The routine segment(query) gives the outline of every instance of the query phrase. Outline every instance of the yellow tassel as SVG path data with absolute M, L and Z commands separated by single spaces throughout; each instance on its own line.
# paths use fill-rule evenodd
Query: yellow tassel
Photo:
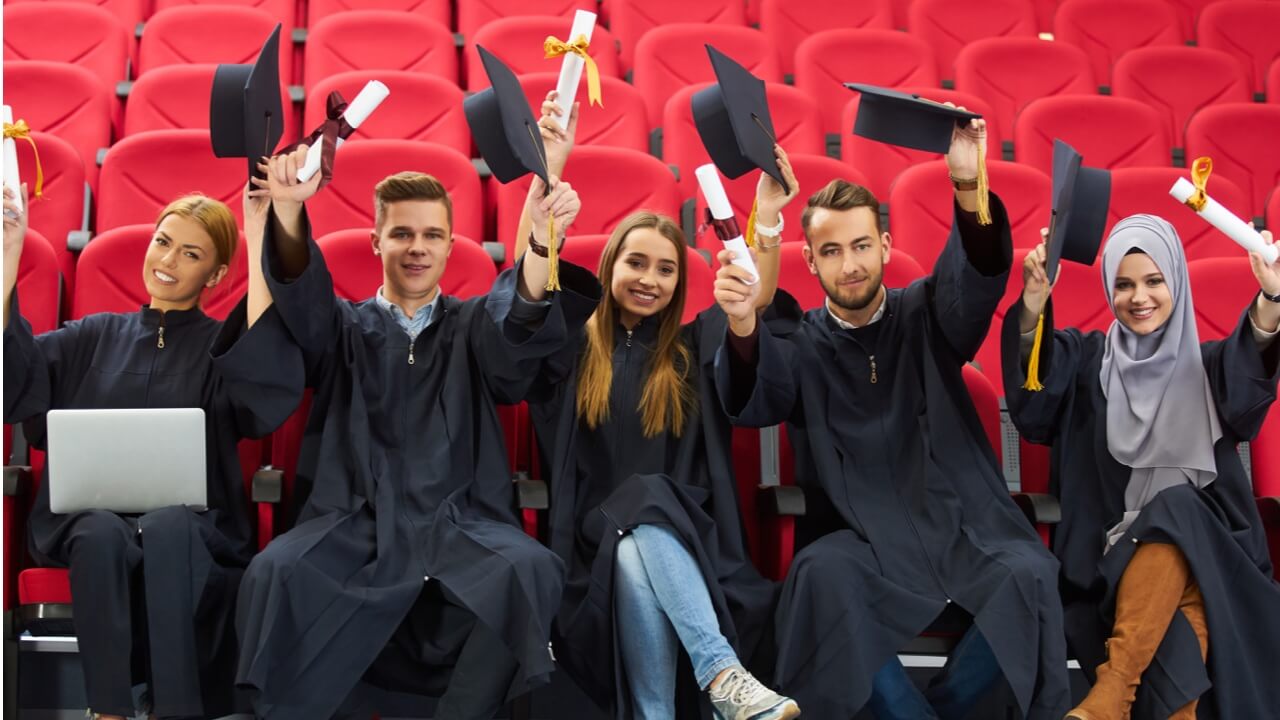
M 977 211 L 977 218 L 980 225 L 992 225 L 992 220 L 989 202 L 989 182 L 985 157 L 986 149 L 985 142 L 981 142 L 979 146 L 978 164 Z
M 1044 314 L 1043 309 L 1037 321 L 1034 342 L 1028 364 L 1026 380 L 1022 386 L 1024 390 L 1035 392 L 1043 390 L 1043 386 L 1039 378 L 1039 363 L 1043 336 Z
M 744 238 L 746 245 L 750 248 L 754 248 L 756 245 L 755 227 L 756 223 L 758 201 L 754 200 L 747 220 Z
M 554 220 L 554 216 L 549 216 L 548 221 L 548 246 L 547 250 L 548 270 L 548 279 L 545 290 L 549 292 L 559 291 L 561 288 L 558 269 L 558 245 Z

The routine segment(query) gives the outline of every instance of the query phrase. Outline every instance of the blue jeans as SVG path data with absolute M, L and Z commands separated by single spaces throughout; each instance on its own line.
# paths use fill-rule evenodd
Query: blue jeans
M 871 709 L 878 720 L 963 720 L 1003 673 L 993 652 L 975 625 L 967 631 L 949 657 L 943 671 L 934 677 L 925 693 L 921 693 L 915 686 L 898 658 L 893 656 L 873 677 L 872 695 L 867 706 Z
M 614 599 L 619 642 L 637 720 L 668 720 L 676 716 L 674 704 L 679 643 L 689 655 L 699 687 L 705 689 L 723 670 L 740 664 L 735 652 L 720 632 L 718 619 L 702 574 L 690 552 L 672 532 L 662 526 L 640 525 L 617 543 Z

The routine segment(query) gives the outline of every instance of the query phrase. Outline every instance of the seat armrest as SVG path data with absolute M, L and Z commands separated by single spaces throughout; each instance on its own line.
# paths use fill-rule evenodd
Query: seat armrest
M 5 497 L 17 496 L 26 494 L 32 482 L 31 466 L 5 466 L 3 472 L 3 488 Z
M 804 516 L 806 512 L 806 506 L 804 492 L 800 487 L 789 485 L 766 485 L 758 487 L 757 505 L 769 514 L 780 517 L 789 517 Z
M 1053 495 L 1042 493 L 1019 493 L 1011 493 L 1012 498 L 1019 508 L 1033 525 L 1048 524 L 1058 524 L 1061 520 L 1061 507 L 1057 498 Z
M 518 508 L 522 510 L 547 510 L 549 506 L 549 492 L 547 484 L 541 480 L 534 480 L 525 472 L 518 472 L 513 479 L 516 491 Z
M 1256 498 L 1257 507 L 1265 528 L 1269 530 L 1280 531 L 1280 497 L 1265 496 Z
M 264 466 L 255 473 L 252 479 L 251 501 L 255 503 L 279 503 L 282 497 L 283 481 L 283 472 L 271 466 Z

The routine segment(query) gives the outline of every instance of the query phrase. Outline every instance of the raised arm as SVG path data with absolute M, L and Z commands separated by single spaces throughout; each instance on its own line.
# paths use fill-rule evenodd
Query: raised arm
M 3 324 L 7 327 L 9 323 L 11 301 L 16 288 L 19 268 L 28 222 L 26 211 L 28 207 L 27 187 L 25 183 L 21 186 L 24 202 L 23 209 L 19 211 L 13 191 L 6 186 L 3 191 L 3 259 L 4 293 Z
M 574 102 L 567 127 L 563 130 L 554 118 L 559 117 L 563 112 L 556 103 L 558 92 L 553 89 L 547 95 L 541 107 L 541 113 L 538 122 L 547 159 L 549 174 L 558 177 L 563 177 L 569 156 L 574 145 L 579 115 L 579 104 Z M 514 240 L 514 257 L 519 258 L 524 255 L 528 245 L 528 239 L 534 223 L 529 214 L 529 206 L 527 203 L 521 214 Z M 534 198 L 535 189 L 531 187 L 529 198 Z
M 787 154 L 780 145 L 774 145 L 774 152 L 780 169 L 787 183 L 789 192 L 785 191 L 771 176 L 762 172 L 757 185 L 756 200 L 756 217 L 754 245 L 756 250 L 755 261 L 759 274 L 760 292 L 756 300 L 756 309 L 762 311 L 770 305 L 777 288 L 780 269 L 780 257 L 781 235 L 768 236 L 761 233 L 759 228 L 776 228 L 783 224 L 782 210 L 800 193 L 800 188 Z

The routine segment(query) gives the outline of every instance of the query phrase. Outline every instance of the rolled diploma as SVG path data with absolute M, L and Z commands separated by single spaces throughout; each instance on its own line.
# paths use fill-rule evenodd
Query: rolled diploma
M 585 64 L 584 60 L 575 54 L 565 54 L 556 88 L 558 93 L 556 103 L 561 111 L 561 115 L 555 118 L 562 130 L 566 130 L 572 108 Z M 584 36 L 590 42 L 597 17 L 595 13 L 577 9 L 567 42 L 572 43 L 580 36 Z
M 1262 236 L 1248 223 L 1241 219 L 1207 195 L 1204 207 L 1198 214 L 1216 228 L 1250 252 L 1257 252 L 1269 263 L 1275 263 L 1280 253 L 1275 246 L 1268 245 Z M 1185 178 L 1178 178 L 1169 194 L 1183 204 L 1196 192 L 1195 186 Z
M 16 143 L 13 138 L 4 138 L 3 143 L 3 167 L 4 177 L 3 182 L 4 186 L 12 190 L 14 195 L 13 202 L 17 205 L 19 213 L 23 211 L 24 198 L 22 197 Z M 0 111 L 2 115 L 1 121 L 6 124 L 13 124 L 12 108 L 5 104 Z
M 713 218 L 720 220 L 733 219 L 733 212 L 717 170 L 714 164 L 705 164 L 695 169 L 695 174 L 704 195 Z M 743 236 L 739 235 L 737 237 L 724 242 L 724 247 L 734 253 L 733 264 L 747 270 L 753 278 L 751 285 L 758 281 L 759 276 Z
M 352 128 L 358 128 L 389 95 L 389 88 L 379 81 L 370 80 L 345 110 L 343 117 Z M 303 167 L 299 169 L 297 178 L 299 182 L 304 183 L 308 181 L 320 170 L 322 142 L 318 142 L 309 148 L 306 160 Z M 336 141 L 335 151 L 345 141 L 339 137 Z

